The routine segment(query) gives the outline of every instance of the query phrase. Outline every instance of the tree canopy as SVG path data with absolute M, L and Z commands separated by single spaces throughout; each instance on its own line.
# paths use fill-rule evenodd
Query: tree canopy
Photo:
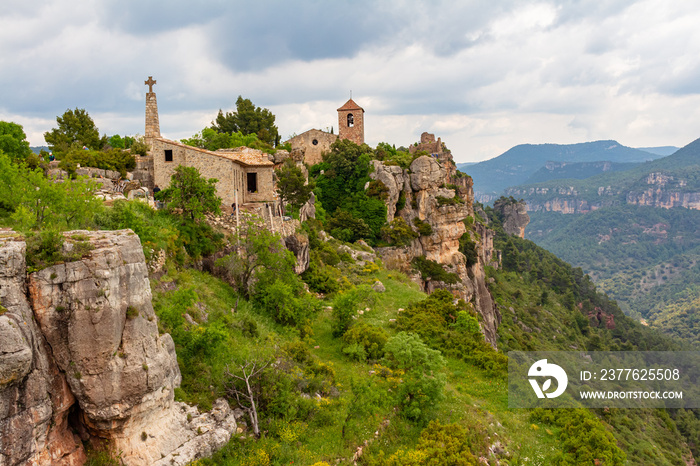
M 171 178 L 170 186 L 165 190 L 161 191 L 160 197 L 167 199 L 167 210 L 174 212 L 180 212 L 183 218 L 195 222 L 204 219 L 206 213 L 220 214 L 221 199 L 217 196 L 216 189 L 217 179 L 211 178 L 207 180 L 201 176 L 198 170 L 193 167 L 178 166 Z
M 255 134 L 261 141 L 274 146 L 279 145 L 280 139 L 277 126 L 275 124 L 275 115 L 270 112 L 270 110 L 255 106 L 250 99 L 245 99 L 239 96 L 236 102 L 236 111 L 223 113 L 221 109 L 213 123 L 212 121 L 212 129 L 219 133 L 226 133 L 231 134 L 239 132 L 244 135 Z
M 90 149 L 99 150 L 104 146 L 106 141 L 100 138 L 99 131 L 94 122 L 85 109 L 80 109 L 76 108 L 75 110 L 68 109 L 63 115 L 56 118 L 58 127 L 48 132 L 44 133 L 44 138 L 54 152 L 65 152 L 72 147 L 76 147 L 80 148 L 84 146 Z
M 11 122 L 0 121 L 0 150 L 9 156 L 13 160 L 17 161 L 26 159 L 32 152 L 26 139 L 26 136 L 21 125 Z
M 287 158 L 281 168 L 275 171 L 277 178 L 277 191 L 283 202 L 291 205 L 295 208 L 300 208 L 303 204 L 307 202 L 314 187 L 313 181 L 306 184 L 306 180 L 302 171 L 291 158 Z

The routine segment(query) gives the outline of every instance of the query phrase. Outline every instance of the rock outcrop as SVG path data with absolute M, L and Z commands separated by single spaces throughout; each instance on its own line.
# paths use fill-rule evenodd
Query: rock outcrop
M 525 229 L 531 219 L 527 213 L 527 207 L 525 202 L 519 202 L 512 199 L 503 198 L 494 203 L 494 210 L 502 219 L 503 228 L 507 234 L 518 236 L 524 239 Z
M 233 414 L 223 399 L 212 413 L 201 415 L 195 409 L 174 401 L 174 391 L 181 379 L 172 338 L 167 334 L 159 335 L 152 304 L 148 271 L 138 236 L 129 230 L 104 232 L 77 231 L 65 233 L 64 254 L 81 246 L 83 259 L 54 265 L 30 274 L 25 282 L 25 243 L 20 237 L 11 235 L 0 239 L 0 297 L 4 311 L 0 319 L 0 465 L 39 464 L 79 465 L 85 461 L 81 441 L 106 440 L 127 465 L 184 464 L 211 451 L 226 442 L 236 427 Z M 168 457 L 178 457 L 172 462 L 161 462 Z
M 493 262 L 493 232 L 477 224 L 469 234 L 475 241 L 477 261 L 468 263 L 465 255 L 460 250 L 460 239 L 468 232 L 464 220 L 474 216 L 472 182 L 470 178 L 457 173 L 451 154 L 447 151 L 442 151 L 431 156 L 422 156 L 415 159 L 407 170 L 397 166 L 387 166 L 379 161 L 372 161 L 374 169 L 370 175 L 373 179 L 381 181 L 388 189 L 387 206 L 387 220 L 391 221 L 397 216 L 402 217 L 408 225 L 428 225 L 423 234 L 404 247 L 379 248 L 377 252 L 388 267 L 400 269 L 414 277 L 428 293 L 440 288 L 449 289 L 456 297 L 470 302 L 481 316 L 481 327 L 486 340 L 495 347 L 497 338 L 496 330 L 500 322 L 500 314 L 486 285 L 484 266 Z M 453 284 L 422 279 L 411 267 L 411 261 L 418 255 L 439 263 L 449 272 L 457 274 L 459 281 Z M 398 203 L 402 197 L 406 202 Z
M 69 430 L 69 415 L 76 400 L 52 356 L 51 349 L 44 338 L 34 318 L 26 291 L 25 242 L 16 234 L 4 232 L 0 237 L 0 462 L 3 466 L 26 465 L 54 465 L 71 466 L 84 464 L 86 458 L 80 439 Z

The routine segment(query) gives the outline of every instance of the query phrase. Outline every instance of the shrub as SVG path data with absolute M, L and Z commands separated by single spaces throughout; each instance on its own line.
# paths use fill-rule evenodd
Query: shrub
M 418 228 L 418 232 L 420 236 L 429 236 L 433 233 L 431 225 L 427 222 L 421 220 L 417 217 L 416 216 L 413 220 L 414 225 Z
M 472 240 L 469 230 L 462 235 L 459 241 L 460 246 L 459 248 L 460 252 L 465 255 L 466 259 L 466 263 L 467 267 L 471 266 L 477 263 L 478 261 L 477 243 Z
M 401 332 L 388 340 L 385 346 L 385 359 L 387 366 L 391 368 L 404 370 L 406 376 L 403 382 L 399 387 L 398 399 L 404 416 L 412 421 L 421 421 L 425 419 L 429 411 L 442 397 L 442 393 L 445 383 L 445 376 L 441 373 L 445 366 L 445 360 L 441 355 L 440 351 L 429 348 L 418 335 L 405 332 Z
M 384 355 L 384 347 L 388 338 L 388 334 L 380 327 L 362 322 L 354 325 L 343 335 L 343 339 L 346 345 L 342 351 L 351 356 L 352 359 L 363 360 L 376 360 L 380 358 Z M 346 348 L 352 349 L 346 352 Z M 356 350 L 361 349 L 361 352 Z
M 406 223 L 404 219 L 400 217 L 396 217 L 389 224 L 382 227 L 381 232 L 382 239 L 393 245 L 401 246 L 410 244 L 413 239 L 418 237 L 418 234 Z
M 356 316 L 356 311 L 360 301 L 359 296 L 354 291 L 348 291 L 337 296 L 333 302 L 333 308 L 332 315 L 333 319 L 332 328 L 334 337 L 340 337 L 349 329 L 353 321 L 353 316 Z
M 139 316 L 139 312 L 138 309 L 133 306 L 128 306 L 126 310 L 126 317 L 129 321 L 130 320 L 134 319 Z
M 383 182 L 379 180 L 374 180 L 369 183 L 368 189 L 366 191 L 366 195 L 371 198 L 375 198 L 384 201 L 388 198 L 389 194 L 389 190 L 387 186 Z
M 427 259 L 423 256 L 418 256 L 413 259 L 412 263 L 413 267 L 419 271 L 423 280 L 441 281 L 447 284 L 456 284 L 459 280 L 458 274 L 450 273 L 445 270 L 442 265 L 434 261 Z
M 26 237 L 26 257 L 27 271 L 30 273 L 34 271 L 40 270 L 63 261 L 64 257 L 61 253 L 64 241 L 63 235 L 56 230 L 45 230 L 38 233 L 29 233 Z
M 462 204 L 465 202 L 458 196 L 456 195 L 450 198 L 449 198 L 441 196 L 437 196 L 436 198 L 439 206 L 452 205 Z

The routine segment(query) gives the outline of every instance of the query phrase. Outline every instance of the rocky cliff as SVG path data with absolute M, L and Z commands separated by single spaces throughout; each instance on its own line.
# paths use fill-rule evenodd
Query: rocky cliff
M 182 465 L 224 444 L 236 427 L 235 418 L 223 399 L 211 413 L 199 414 L 196 409 L 174 401 L 173 391 L 181 380 L 172 339 L 168 334 L 159 335 L 151 298 L 147 267 L 138 236 L 129 230 L 104 232 L 66 232 L 63 253 L 68 255 L 80 246 L 84 252 L 81 259 L 54 265 L 26 275 L 26 244 L 19 235 L 6 231 L 0 238 L 0 394 L 0 465 L 41 464 L 80 465 L 86 460 L 82 442 L 106 441 L 121 457 L 125 465 Z
M 631 204 L 642 205 L 659 208 L 668 208 L 681 207 L 700 210 L 700 189 L 697 184 L 697 173 L 692 170 L 684 174 L 678 172 L 674 174 L 664 171 L 642 173 L 638 179 L 631 177 L 618 182 L 614 179 L 604 180 L 603 184 L 595 180 L 574 180 L 554 181 L 537 185 L 511 187 L 505 190 L 506 195 L 525 199 L 528 211 L 558 212 L 567 214 L 576 213 L 585 213 L 612 205 Z
M 475 243 L 477 260 L 470 263 L 460 249 L 460 239 L 468 231 L 464 220 L 474 216 L 471 178 L 458 174 L 449 151 L 431 156 L 422 156 L 415 159 L 407 170 L 397 166 L 387 166 L 374 159 L 371 177 L 382 182 L 389 189 L 386 201 L 388 222 L 399 216 L 410 226 L 427 224 L 431 228 L 423 228 L 423 234 L 404 247 L 379 248 L 378 252 L 388 267 L 398 268 L 412 275 L 429 293 L 438 288 L 447 288 L 457 297 L 472 303 L 476 311 L 482 316 L 481 327 L 486 340 L 495 347 L 497 338 L 496 332 L 501 318 L 486 284 L 484 265 L 492 263 L 493 247 L 493 232 L 480 225 L 472 225 L 469 234 Z M 449 272 L 457 274 L 459 281 L 454 284 L 422 279 L 410 266 L 412 260 L 419 255 L 442 265 Z

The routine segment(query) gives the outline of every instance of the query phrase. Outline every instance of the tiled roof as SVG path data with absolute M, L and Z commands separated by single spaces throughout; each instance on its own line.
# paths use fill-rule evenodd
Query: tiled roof
M 354 110 L 362 110 L 364 113 L 364 109 L 363 109 L 351 99 L 349 99 L 344 105 L 337 109 L 337 111 Z

